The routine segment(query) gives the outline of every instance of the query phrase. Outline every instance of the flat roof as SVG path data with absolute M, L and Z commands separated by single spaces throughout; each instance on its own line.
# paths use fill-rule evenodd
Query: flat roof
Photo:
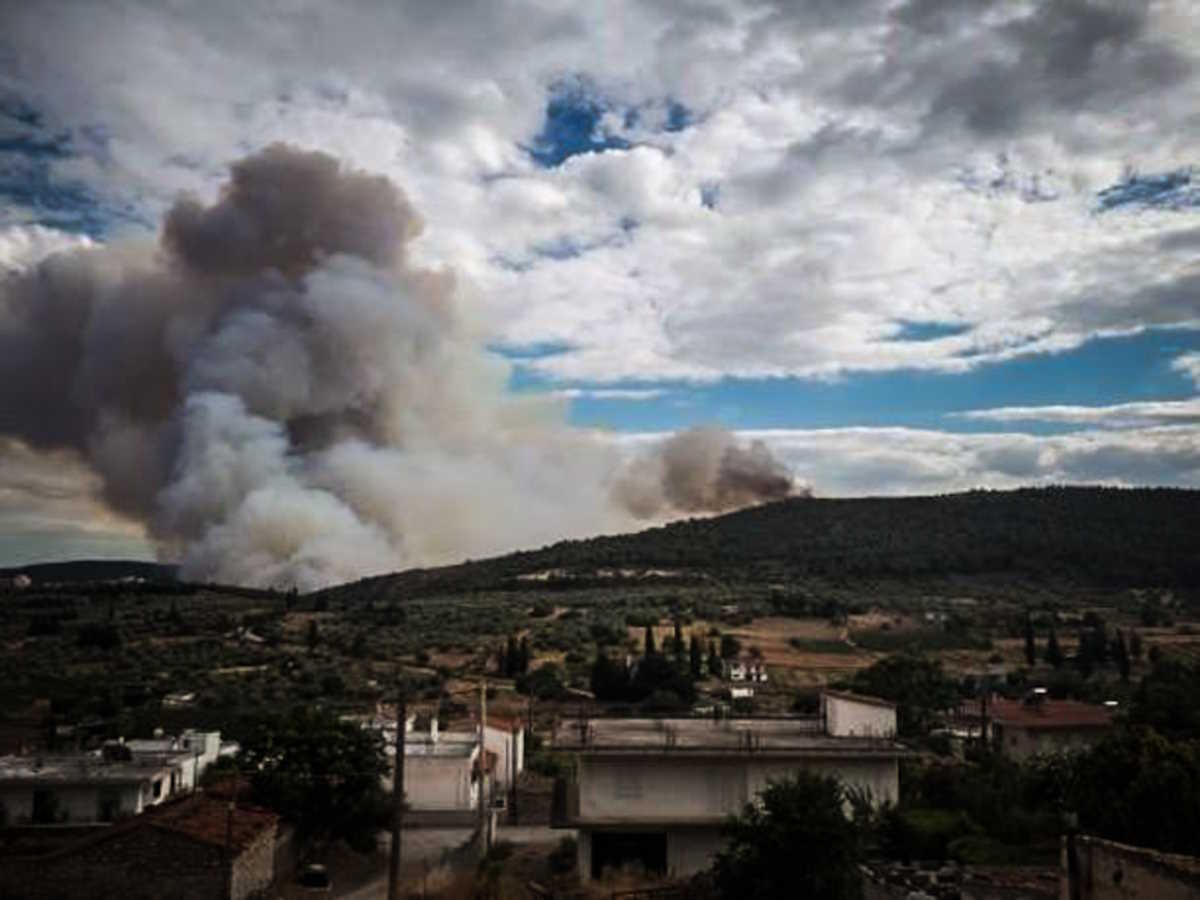
M 1003 698 L 996 698 L 991 701 L 989 714 L 993 721 L 1002 725 L 1036 730 L 1045 729 L 1069 729 L 1106 728 L 1112 726 L 1113 712 L 1109 707 L 1069 700 L 1044 699 L 1033 703 Z
M 78 755 L 67 756 L 12 756 L 0 757 L 0 787 L 27 784 L 122 784 L 139 783 L 168 772 L 172 767 L 157 759 L 107 762 L 98 756 Z
M 826 696 L 864 704 L 876 706 L 894 710 L 897 708 L 897 704 L 877 697 L 845 691 L 824 689 L 822 693 Z
M 746 754 L 794 756 L 900 756 L 909 752 L 900 743 L 884 738 L 831 736 L 825 733 L 822 720 L 817 717 L 727 719 L 677 718 L 599 718 L 569 719 L 558 722 L 553 735 L 553 746 L 557 749 L 593 755 L 641 755 L 650 754 L 720 756 Z

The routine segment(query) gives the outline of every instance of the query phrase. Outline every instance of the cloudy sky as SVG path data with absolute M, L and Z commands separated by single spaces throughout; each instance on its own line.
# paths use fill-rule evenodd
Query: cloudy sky
M 1063 482 L 1200 486 L 1200 13 L 1193 0 L 808 0 L 537 2 L 130 2 L 0 2 L 0 271 L 18 272 L 58 248 L 150 236 L 180 192 L 211 202 L 232 161 L 277 141 L 325 151 L 399 183 L 427 223 L 410 251 L 421 265 L 450 269 L 491 353 L 511 363 L 511 390 L 559 396 L 573 425 L 604 430 L 618 446 L 696 424 L 718 424 L 767 442 L 818 495 L 897 494 Z M 138 526 L 104 511 L 93 475 L 77 459 L 35 453 L 5 435 L 0 421 L 0 564 L 55 556 L 149 554 Z

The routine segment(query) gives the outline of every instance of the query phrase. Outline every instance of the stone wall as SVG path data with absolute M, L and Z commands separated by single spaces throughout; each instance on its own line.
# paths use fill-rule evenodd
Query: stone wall
M 276 828 L 266 828 L 247 846 L 241 852 L 234 861 L 232 875 L 232 900 L 240 900 L 266 890 L 275 878 Z
M 7 858 L 0 862 L 0 900 L 154 900 L 168 896 L 182 900 L 208 900 L 225 896 L 225 869 L 220 848 L 208 846 L 164 829 L 149 827 L 114 828 L 112 833 L 87 840 L 78 845 L 41 857 Z
M 1158 900 L 1200 900 L 1200 858 L 1162 853 L 1150 849 L 1130 846 L 1087 836 L 1063 837 L 1060 900 L 1125 900 L 1129 898 L 1154 898 Z
M 143 820 L 112 827 L 48 854 L 37 856 L 8 856 L 0 860 L 0 900 L 156 900 L 167 897 L 179 900 L 210 900 L 227 897 L 227 871 L 224 848 Z M 236 859 L 232 875 L 232 900 L 240 900 L 266 890 L 275 875 L 276 829 L 267 827 Z

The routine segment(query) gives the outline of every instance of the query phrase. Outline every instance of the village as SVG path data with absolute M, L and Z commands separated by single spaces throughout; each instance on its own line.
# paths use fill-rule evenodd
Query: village
M 403 800 L 374 838 L 382 860 L 396 840 L 405 848 L 390 883 L 378 872 L 346 889 L 336 868 L 316 859 L 287 815 L 255 803 L 240 745 L 211 730 L 114 739 L 55 753 L 29 749 L 0 758 L 0 897 L 225 897 L 235 900 L 320 894 L 358 897 L 431 896 L 499 848 L 521 846 L 545 856 L 576 888 L 528 880 L 519 896 L 610 896 L 621 885 L 654 890 L 654 897 L 685 897 L 724 847 L 726 825 L 769 786 L 801 771 L 835 779 L 842 786 L 846 815 L 891 809 L 901 801 L 901 764 L 929 755 L 926 743 L 900 740 L 897 703 L 851 691 L 822 688 L 815 708 L 803 713 L 757 715 L 745 705 L 753 686 L 769 683 L 768 666 L 747 654 L 722 667 L 725 702 L 660 714 L 606 708 L 589 697 L 558 705 L 545 733 L 520 714 L 489 712 L 485 681 L 459 717 L 442 722 L 436 704 L 380 701 L 363 714 L 341 713 L 341 724 L 374 736 L 385 755 L 377 786 L 389 797 L 401 783 Z M 934 732 L 959 759 L 980 747 L 1019 763 L 1039 756 L 1087 749 L 1112 733 L 1117 705 L 1056 699 L 1037 686 L 1018 699 L 988 694 L 941 709 Z M 869 897 L 1056 897 L 1058 881 L 1006 883 L 1004 874 L 934 859 L 929 867 L 863 867 Z M 1106 853 L 1120 854 L 1122 870 L 1145 879 L 1188 879 L 1182 862 L 1174 869 L 1155 854 L 1093 841 L 1087 844 L 1087 865 L 1103 867 Z M 526 771 L 530 739 L 568 763 L 554 779 Z M 1076 861 L 1060 872 L 1064 887 L 1080 877 Z M 164 704 L 188 706 L 190 698 L 169 694 Z M 1071 836 L 1072 861 L 1086 838 Z M 1099 887 L 1081 896 L 1108 897 Z

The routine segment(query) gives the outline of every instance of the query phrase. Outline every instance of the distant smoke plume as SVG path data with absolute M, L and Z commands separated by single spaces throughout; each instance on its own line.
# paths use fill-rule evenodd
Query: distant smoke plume
M 784 498 L 794 493 L 807 493 L 807 489 L 797 485 L 787 468 L 774 457 L 763 442 L 755 441 L 747 446 L 739 444 L 730 432 L 716 428 L 694 428 L 669 437 L 653 448 L 650 453 L 628 465 L 617 479 L 613 493 L 620 503 L 639 519 L 674 513 L 718 513 L 745 506 Z
M 460 560 L 566 537 L 629 528 L 634 517 L 721 510 L 788 494 L 791 479 L 760 443 L 741 449 L 722 431 L 689 431 L 626 468 L 611 444 L 563 425 L 558 401 L 507 394 L 508 364 L 487 353 L 453 304 L 451 274 L 411 267 L 405 249 L 422 225 L 402 192 L 384 178 L 345 170 L 330 156 L 276 145 L 233 165 L 231 180 L 213 206 L 183 198 L 168 212 L 159 244 L 117 244 L 61 252 L 0 284 L 0 433 L 35 448 L 74 451 L 100 476 L 109 507 L 144 522 L 166 558 L 181 559 L 186 576 L 253 584 L 296 584 L 305 588 L 401 567 Z

